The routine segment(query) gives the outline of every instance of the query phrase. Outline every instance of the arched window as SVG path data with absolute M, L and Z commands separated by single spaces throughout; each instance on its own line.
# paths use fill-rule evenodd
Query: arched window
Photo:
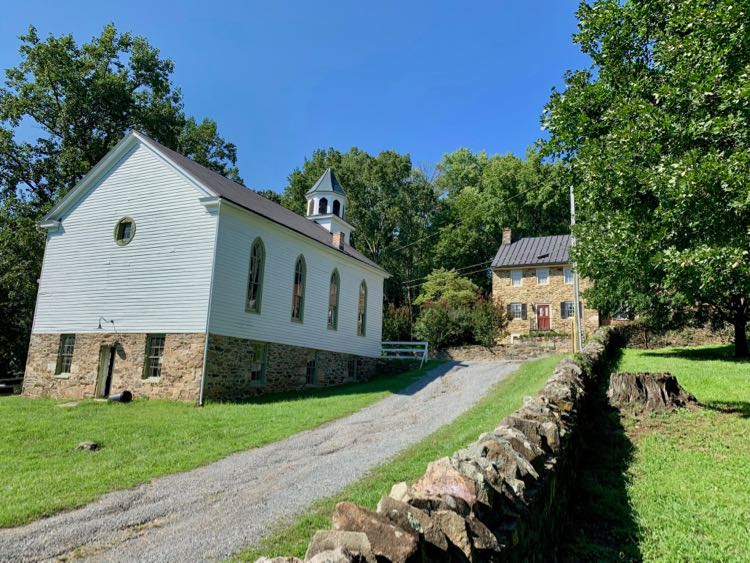
M 341 207 L 340 203 L 338 200 L 334 200 L 332 206 L 332 210 L 333 214 L 337 216 L 341 216 L 341 211 L 340 207 Z
M 330 280 L 328 302 L 328 328 L 335 330 L 337 329 L 338 312 L 340 285 L 340 279 L 338 271 L 334 270 L 331 276 Z
M 309 215 L 313 215 L 314 213 L 314 200 L 311 199 L 308 204 L 308 209 L 307 214 Z
M 293 321 L 302 322 L 303 320 L 305 284 L 306 272 L 306 265 L 304 257 L 300 254 L 295 264 L 292 303 L 292 313 L 291 317 Z
M 319 200 L 318 209 L 318 214 L 327 214 L 328 210 L 328 202 L 327 198 L 322 198 Z
M 359 294 L 358 305 L 357 328 L 357 334 L 360 336 L 365 336 L 366 330 L 366 319 L 367 297 L 367 289 L 366 282 L 363 280 L 360 285 Z
M 263 242 L 260 238 L 256 238 L 252 245 L 250 254 L 249 273 L 247 292 L 246 311 L 259 313 L 261 309 L 261 304 L 263 277 L 265 258 L 265 251 Z

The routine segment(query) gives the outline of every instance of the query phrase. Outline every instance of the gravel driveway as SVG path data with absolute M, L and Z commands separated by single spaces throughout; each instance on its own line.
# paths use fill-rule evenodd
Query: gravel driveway
M 300 512 L 315 500 L 332 495 L 363 476 L 368 471 L 451 421 L 478 401 L 490 387 L 515 369 L 518 364 L 510 362 L 466 362 L 444 364 L 407 388 L 349 416 L 269 445 L 232 455 L 222 460 L 188 472 L 162 477 L 133 489 L 108 494 L 88 506 L 34 522 L 22 527 L 0 530 L 0 561 L 39 561 L 65 556 L 101 561 L 190 561 L 222 559 L 257 541 L 281 518 Z

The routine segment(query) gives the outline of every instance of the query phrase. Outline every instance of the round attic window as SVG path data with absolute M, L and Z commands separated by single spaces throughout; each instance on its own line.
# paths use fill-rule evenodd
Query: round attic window
M 127 245 L 134 237 L 136 229 L 135 221 L 129 217 L 124 217 L 116 224 L 114 232 L 114 238 L 116 243 L 121 246 Z

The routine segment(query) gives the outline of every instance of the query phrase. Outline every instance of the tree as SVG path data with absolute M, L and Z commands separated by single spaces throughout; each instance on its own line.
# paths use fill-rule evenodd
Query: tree
M 0 351 L 0 373 L 19 373 L 23 368 L 45 238 L 35 228 L 35 224 L 52 205 L 70 189 L 131 129 L 137 129 L 198 162 L 235 180 L 240 180 L 236 164 L 236 147 L 219 136 L 215 121 L 205 119 L 200 122 L 184 113 L 181 91 L 170 83 L 174 62 L 159 57 L 159 52 L 143 38 L 121 33 L 111 24 L 88 43 L 77 44 L 70 34 L 41 40 L 33 26 L 21 37 L 20 64 L 7 70 L 4 85 L 0 90 L 0 259 L 0 314 L 6 321 Z M 29 126 L 40 133 L 35 138 L 28 134 Z
M 464 148 L 445 155 L 437 167 L 436 187 L 444 197 L 443 214 L 436 223 L 441 231 L 435 247 L 435 266 L 460 269 L 486 291 L 490 291 L 490 279 L 486 269 L 500 244 L 504 227 L 511 227 L 516 235 L 535 236 L 566 233 L 569 229 L 567 190 L 561 181 L 561 166 L 544 163 L 537 152 L 530 150 L 525 160 L 512 155 L 495 155 L 488 157 L 484 152 L 474 153 Z
M 478 296 L 478 288 L 469 278 L 459 276 L 454 270 L 439 269 L 430 273 L 423 284 L 419 295 L 415 301 L 415 305 L 434 304 L 446 305 L 451 308 L 473 306 Z
M 687 0 L 672 3 L 655 0 L 598 0 L 578 7 L 579 32 L 574 39 L 591 59 L 591 68 L 566 74 L 564 92 L 553 92 L 542 120 L 550 135 L 543 151 L 565 162 L 575 187 L 578 204 L 576 257 L 580 273 L 596 282 L 589 296 L 592 305 L 612 311 L 621 306 L 665 321 L 675 309 L 707 307 L 714 319 L 734 325 L 736 357 L 749 357 L 746 328 L 750 314 L 750 111 L 748 101 L 748 69 L 750 65 L 750 35 L 747 31 L 748 5 L 728 0 Z

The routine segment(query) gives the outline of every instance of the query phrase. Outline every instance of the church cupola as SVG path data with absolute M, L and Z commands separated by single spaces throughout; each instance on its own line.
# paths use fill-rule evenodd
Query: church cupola
M 329 167 L 306 194 L 307 204 L 307 218 L 316 222 L 333 234 L 343 233 L 345 242 L 349 244 L 350 234 L 354 229 L 344 218 L 348 200 L 344 190 L 330 167 Z

